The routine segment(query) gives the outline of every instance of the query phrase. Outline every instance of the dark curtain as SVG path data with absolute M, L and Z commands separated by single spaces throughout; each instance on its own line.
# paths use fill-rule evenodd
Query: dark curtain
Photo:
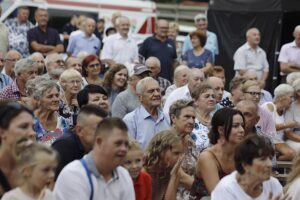
M 277 69 L 274 67 L 275 55 L 276 49 L 279 44 L 280 34 L 281 36 L 281 23 L 282 13 L 279 11 L 257 12 L 241 11 L 237 12 L 208 9 L 208 22 L 209 20 L 208 30 L 212 31 L 216 33 L 218 38 L 219 46 L 220 53 L 216 60 L 216 64 L 221 65 L 225 68 L 226 73 L 227 85 L 226 85 L 228 89 L 228 84 L 234 75 L 233 64 L 233 56 L 238 47 L 242 46 L 246 41 L 246 32 L 249 28 L 254 27 L 258 28 L 261 33 L 261 42 L 260 46 L 265 50 L 267 55 L 270 67 L 269 79 L 266 86 L 267 89 L 271 89 L 272 84 L 273 80 L 273 75 L 278 73 Z

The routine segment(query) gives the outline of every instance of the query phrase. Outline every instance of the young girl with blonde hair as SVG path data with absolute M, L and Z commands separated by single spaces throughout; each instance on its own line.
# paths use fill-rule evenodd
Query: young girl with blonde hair
M 22 180 L 21 184 L 16 188 L 4 194 L 1 200 L 12 200 L 10 199 L 19 200 L 53 200 L 54 198 L 49 188 L 53 185 L 54 181 L 55 170 L 57 165 L 57 154 L 54 150 L 49 147 L 39 143 L 35 143 L 27 138 L 22 138 L 16 142 L 14 149 L 18 171 Z

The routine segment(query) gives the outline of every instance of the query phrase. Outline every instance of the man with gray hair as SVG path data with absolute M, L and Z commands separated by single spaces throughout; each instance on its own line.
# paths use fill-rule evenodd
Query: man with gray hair
M 32 54 L 31 53 L 30 57 L 33 61 L 37 62 L 38 66 L 38 75 L 40 75 L 44 74 L 46 69 L 45 68 L 45 64 L 44 57 L 41 53 L 37 52 L 36 52 Z
M 128 35 L 130 26 L 130 22 L 129 18 L 124 16 L 121 16 L 116 19 L 117 33 L 110 36 L 106 38 L 101 56 L 101 59 L 109 65 L 111 65 L 115 63 L 127 64 L 128 63 L 137 63 L 138 61 L 138 48 L 136 42 Z
M 216 34 L 212 32 L 207 30 L 208 25 L 207 18 L 205 14 L 199 13 L 194 18 L 194 22 L 197 29 L 198 30 L 205 32 L 207 36 L 207 40 L 205 45 L 204 48 L 211 51 L 213 55 L 214 60 L 215 60 L 215 56 L 219 54 L 219 51 L 217 38 Z M 187 35 L 184 42 L 182 49 L 182 55 L 184 55 L 186 51 L 191 49 L 193 48 L 192 45 L 191 40 L 189 35 Z
M 162 111 L 160 107 L 161 103 L 161 94 L 159 85 L 157 81 L 151 77 L 146 77 L 138 82 L 136 89 L 141 105 L 131 112 L 126 115 L 123 119 L 126 124 L 128 128 L 129 137 L 138 141 L 143 149 L 145 149 L 151 140 L 154 136 L 156 134 L 161 131 L 168 129 L 170 126 L 166 115 Z
M 46 56 L 45 63 L 47 71 L 47 74 L 44 75 L 48 77 L 51 79 L 58 80 L 60 76 L 63 72 L 65 69 L 65 63 L 63 59 L 62 55 L 61 55 L 57 53 L 53 53 Z
M 25 86 L 27 81 L 34 78 L 37 74 L 37 63 L 28 58 L 26 58 L 18 61 L 15 66 L 14 70 L 16 77 L 15 81 L 10 85 L 4 88 L 0 93 L 0 99 L 3 100 L 20 100 L 22 96 L 23 97 L 27 97 L 26 96 Z
M 300 48 L 300 25 L 297 25 L 294 30 L 293 34 L 294 38 L 294 41 L 291 42 L 283 45 L 280 51 L 279 58 L 278 56 L 278 60 L 280 63 L 280 71 L 283 78 L 284 79 L 280 81 L 283 82 L 285 82 L 286 75 L 292 72 L 299 72 L 300 70 L 300 60 L 299 56 Z
M 188 77 L 188 83 L 185 85 L 181 87 L 176 89 L 170 94 L 166 100 L 163 110 L 166 115 L 169 116 L 169 109 L 172 104 L 177 100 L 182 99 L 186 99 L 190 100 L 192 99 L 191 94 L 192 89 L 196 86 L 196 84 L 203 82 L 205 80 L 204 73 L 201 69 L 195 68 L 191 68 Z
M 161 89 L 162 95 L 164 95 L 166 90 L 171 84 L 168 80 L 159 76 L 159 74 L 161 70 L 161 64 L 158 58 L 154 57 L 149 57 L 145 62 L 146 67 L 151 71 L 150 76 L 156 80 L 157 80 Z
M 14 50 L 9 50 L 11 51 L 8 51 L 5 57 L 4 64 L 4 70 L 3 68 L 2 73 L 7 75 L 11 77 L 13 79 L 15 79 L 14 69 L 15 65 L 16 62 L 21 59 L 22 56 L 21 55 L 18 51 Z
M 265 51 L 261 48 L 259 46 L 261 37 L 260 34 L 259 30 L 256 28 L 250 28 L 246 33 L 246 37 L 247 41 L 245 44 L 238 48 L 234 55 L 233 60 L 234 58 L 234 70 L 236 71 L 236 75 L 240 75 L 243 76 L 246 71 L 250 69 L 252 69 L 256 72 L 258 80 L 259 81 L 261 85 L 265 85 L 265 83 L 268 77 L 269 71 L 269 66 L 266 55 Z
M 93 34 L 95 29 L 96 23 L 94 19 L 90 18 L 86 18 L 84 23 L 83 24 L 83 32 L 82 32 L 78 34 L 72 36 L 74 37 L 70 37 L 69 43 L 66 52 L 67 50 L 68 55 L 77 56 L 79 52 L 83 52 L 82 51 L 86 52 L 90 54 L 94 54 L 99 55 L 101 46 L 100 40 Z

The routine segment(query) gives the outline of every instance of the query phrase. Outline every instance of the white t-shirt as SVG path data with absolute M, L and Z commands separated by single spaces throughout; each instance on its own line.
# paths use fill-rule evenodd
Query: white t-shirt
M 35 200 L 35 199 L 29 196 L 25 193 L 18 187 L 12 190 L 11 190 L 3 195 L 2 200 Z M 38 199 L 40 200 L 54 200 L 54 197 L 52 193 L 49 189 L 46 189 L 43 191 L 44 193 L 41 198 Z
M 212 200 L 267 200 L 269 196 L 269 193 L 272 192 L 273 196 L 273 197 L 277 196 L 283 192 L 282 186 L 276 178 L 272 177 L 268 180 L 264 182 L 263 183 L 263 191 L 258 197 L 254 198 L 251 197 L 241 188 L 236 179 L 237 171 L 235 171 L 230 174 L 226 176 L 222 179 L 220 181 L 212 192 L 211 199 Z

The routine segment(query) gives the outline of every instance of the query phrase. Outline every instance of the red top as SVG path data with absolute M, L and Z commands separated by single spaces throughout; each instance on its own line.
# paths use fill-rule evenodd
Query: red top
M 141 171 L 138 177 L 134 183 L 135 194 L 136 196 L 136 200 L 152 200 L 152 180 L 151 176 L 147 173 L 143 171 Z

